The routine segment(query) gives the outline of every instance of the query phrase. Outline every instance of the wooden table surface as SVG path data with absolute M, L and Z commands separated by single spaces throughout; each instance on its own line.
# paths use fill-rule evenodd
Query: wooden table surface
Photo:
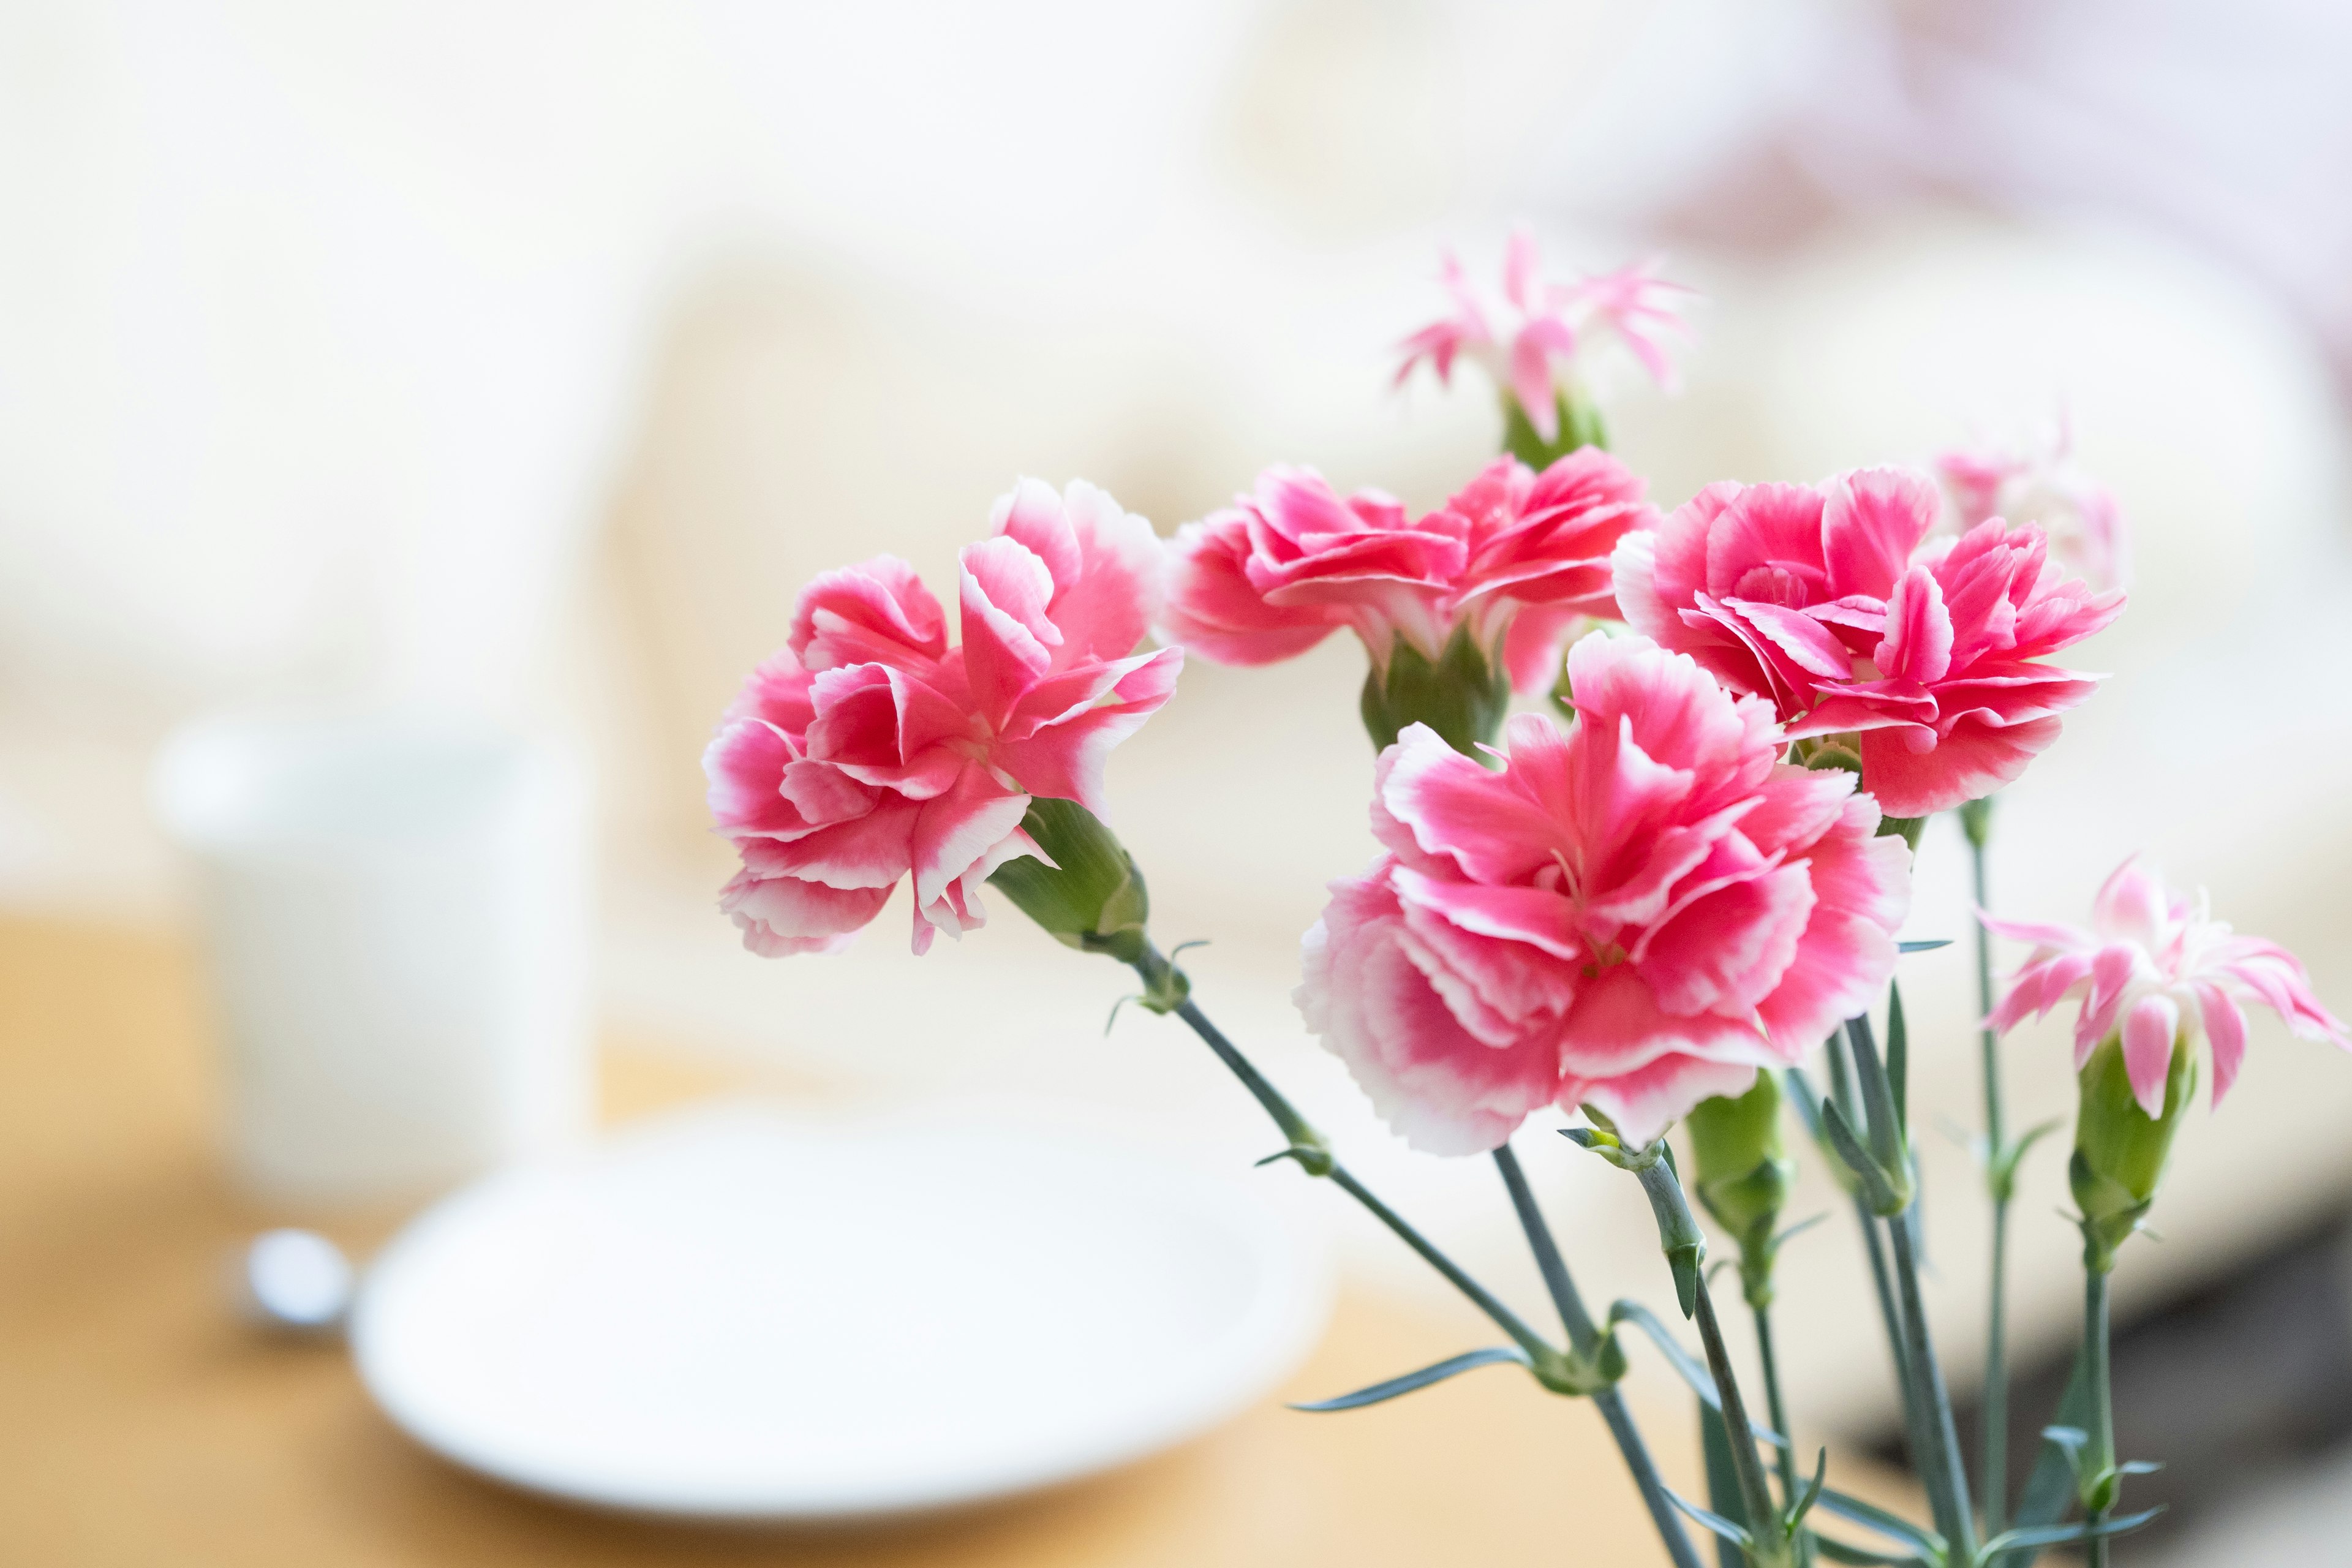
M 277 1342 L 241 1325 L 226 1307 L 226 1262 L 236 1242 L 289 1216 L 263 1210 L 229 1188 L 211 1151 L 215 1073 L 196 968 L 185 944 L 160 936 L 16 919 L 0 922 L 0 1563 L 349 1567 L 651 1563 L 1123 1565 L 1651 1563 L 1664 1558 L 1591 1406 L 1546 1395 L 1507 1368 L 1481 1372 L 1385 1407 L 1324 1417 L 1287 1412 L 1275 1399 L 1185 1448 L 1100 1479 L 1011 1503 L 887 1526 L 779 1531 L 663 1525 L 580 1511 L 478 1480 L 415 1447 L 374 1410 L 339 1346 Z M 1360 1385 L 1476 1343 L 1475 1325 L 1404 1308 L 1358 1289 L 1344 1291 L 1330 1333 L 1283 1396 L 1316 1396 Z M 607 1103 L 616 1117 L 636 1114 L 730 1085 L 729 1075 L 668 1053 L 615 1050 L 607 1054 Z M 1688 1482 L 1687 1400 L 1634 1394 L 1670 1475 Z M 397 1215 L 320 1226 L 360 1249 L 382 1238 Z

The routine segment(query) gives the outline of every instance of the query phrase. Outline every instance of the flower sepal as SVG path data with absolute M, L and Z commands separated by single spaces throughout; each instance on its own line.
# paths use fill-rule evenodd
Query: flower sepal
M 1041 853 L 1007 860 L 989 877 L 989 883 L 1055 939 L 1076 951 L 1106 954 L 1128 964 L 1140 964 L 1148 951 L 1149 897 L 1142 873 L 1116 837 L 1092 813 L 1072 800 L 1033 796 L 1021 826 Z M 1156 1012 L 1168 1012 L 1182 1001 L 1186 988 L 1181 973 L 1162 962 L 1166 982 L 1147 990 L 1142 1002 Z
M 1360 716 L 1376 747 L 1383 750 L 1395 742 L 1402 731 L 1416 722 L 1427 725 L 1457 752 L 1477 757 L 1476 746 L 1496 742 L 1510 701 L 1510 684 L 1507 670 L 1472 638 L 1468 621 L 1457 625 L 1434 661 L 1403 637 L 1395 637 L 1383 666 L 1378 663 L 1367 675 L 1360 703 Z
M 1787 1156 L 1780 1128 L 1781 1092 L 1776 1074 L 1763 1070 L 1746 1095 L 1714 1097 L 1699 1102 L 1684 1121 L 1692 1142 L 1694 1189 L 1703 1207 L 1738 1243 L 1743 1292 L 1749 1306 L 1761 1310 L 1774 1300 L 1773 1268 L 1778 1248 L 1778 1223 L 1794 1182 L 1795 1165 Z
M 2151 1118 L 2137 1100 L 2129 1079 L 2120 1034 L 2114 1034 L 2095 1048 L 2079 1074 L 2080 1096 L 2076 1144 L 2069 1164 L 2070 1189 L 2081 1215 L 2085 1267 L 2103 1273 L 2113 1269 L 2116 1249 L 2143 1225 L 2157 1194 L 2176 1132 L 2196 1091 L 2197 1055 L 2176 1040 L 2168 1071 L 2161 1115 Z
M 1588 446 L 1606 449 L 1609 445 L 1605 425 L 1599 407 L 1588 398 L 1561 390 L 1555 394 L 1555 437 L 1547 440 L 1514 394 L 1507 391 L 1501 395 L 1505 416 L 1504 450 L 1538 472 L 1563 457 Z

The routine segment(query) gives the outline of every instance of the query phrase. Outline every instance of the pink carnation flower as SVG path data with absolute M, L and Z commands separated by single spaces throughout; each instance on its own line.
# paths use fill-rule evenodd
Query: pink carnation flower
M 1380 760 L 1371 821 L 1388 852 L 1363 876 L 1334 881 L 1330 904 L 1305 940 L 1305 978 L 1297 996 L 1309 1026 L 1345 1061 L 1384 1118 L 1419 1149 L 1456 1155 L 1496 1148 L 1538 1107 L 1592 1104 L 1632 1142 L 1649 1142 L 1704 1097 L 1744 1093 L 1759 1066 L 1791 1063 L 1869 1002 L 1892 972 L 1908 895 L 1908 854 L 1899 837 L 1875 836 L 1880 810 L 1846 773 L 1776 763 L 1780 738 L 1765 703 L 1732 697 L 1691 659 L 1637 637 L 1591 634 L 1568 655 L 1578 719 L 1564 734 L 1538 714 L 1510 720 L 1503 770 L 1492 773 L 1414 725 Z
M 2097 588 L 2120 587 L 2129 580 L 2129 539 L 2125 519 L 2113 492 L 2084 470 L 2074 458 L 2071 425 L 2062 420 L 2051 438 L 2032 446 L 1990 446 L 1945 451 L 1934 463 L 1963 531 L 1993 517 L 2040 525 L 2049 538 L 2052 555 Z
M 1890 816 L 1916 817 L 1982 796 L 2015 778 L 2059 733 L 2061 714 L 2087 698 L 2098 679 L 2039 662 L 2108 625 L 2125 605 L 2121 590 L 2095 594 L 2079 580 L 2061 580 L 2039 528 L 1986 521 L 1958 538 L 1923 543 L 1939 511 L 1933 482 L 1911 470 L 1880 468 L 1846 473 L 1821 485 L 1717 483 L 1706 488 L 1653 531 L 1627 535 L 1613 562 L 1618 599 L 1629 624 L 1665 646 L 1687 652 L 1733 689 L 1769 699 L 1791 740 L 1856 731 L 1865 785 Z
M 1453 310 L 1403 340 L 1399 384 L 1425 360 L 1447 385 L 1457 357 L 1476 361 L 1519 406 L 1546 443 L 1559 439 L 1558 397 L 1580 394 L 1580 357 L 1600 342 L 1614 340 L 1663 386 L 1672 387 L 1675 377 L 1665 343 L 1686 331 L 1670 299 L 1689 289 L 1655 277 L 1656 262 L 1644 263 L 1559 285 L 1542 280 L 1536 240 L 1522 229 L 1507 240 L 1500 298 L 1475 288 L 1450 251 L 1441 258 L 1440 279 L 1452 298 Z
M 1654 525 L 1657 512 L 1643 500 L 1646 483 L 1604 451 L 1586 447 L 1538 473 L 1509 457 L 1497 458 L 1441 508 L 1416 520 L 1386 494 L 1367 489 L 1343 499 L 1313 469 L 1271 468 L 1234 506 L 1181 529 L 1173 543 L 1163 636 L 1218 662 L 1255 666 L 1294 657 L 1344 626 L 1361 638 L 1376 669 L 1384 669 L 1399 637 L 1433 660 L 1463 623 L 1491 662 L 1499 660 L 1520 690 L 1541 689 L 1556 676 L 1559 653 L 1580 616 L 1615 616 L 1610 554 L 1629 531 Z
M 1135 653 L 1158 603 L 1161 549 L 1148 523 L 1083 481 L 1061 494 L 1028 479 L 996 504 L 990 537 L 960 552 L 961 647 L 950 647 L 942 608 L 904 561 L 887 555 L 818 577 L 796 603 L 788 647 L 752 673 L 704 756 L 715 826 L 737 846 L 743 867 L 720 897 L 752 951 L 768 956 L 837 949 L 877 914 L 902 876 L 915 880 L 914 952 L 983 922 L 978 889 L 1004 860 L 1040 852 L 1020 827 L 1033 795 L 1076 800 L 1099 814 L 1105 756 L 1170 697 L 1182 658 L 1178 649 Z
M 2075 1030 L 2075 1062 L 2078 1072 L 2102 1041 L 2119 1030 L 2126 1068 L 2137 1102 L 2152 1120 L 2161 1116 L 2176 1039 L 2192 1050 L 2200 1036 L 2209 1041 L 2213 1066 L 2212 1101 L 2217 1107 L 2240 1073 L 2248 1030 L 2240 1002 L 2252 1001 L 2272 1007 L 2295 1036 L 2352 1048 L 2345 1023 L 2319 1005 L 2302 963 L 2273 942 L 2233 934 L 2229 924 L 2210 920 L 2202 893 L 2196 901 L 2171 893 L 2133 857 L 2110 876 L 2095 899 L 2091 929 L 1997 919 L 1979 913 L 1987 931 L 2033 946 L 2029 958 L 2013 976 L 1988 1022 L 2002 1034 L 2073 999 L 2081 1002 Z

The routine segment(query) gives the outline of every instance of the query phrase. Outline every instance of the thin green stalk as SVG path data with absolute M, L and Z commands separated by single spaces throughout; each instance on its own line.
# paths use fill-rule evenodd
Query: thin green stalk
M 1545 1340 L 1352 1175 L 1345 1167 L 1333 1161 L 1328 1177 L 1364 1206 L 1473 1302 L 1528 1353 L 1542 1357 L 1558 1354 Z
M 1313 1127 L 1188 997 L 1174 1009 L 1253 1094 L 1290 1143 L 1287 1152 L 1313 1173 L 1329 1178 L 1370 1211 L 1532 1355 L 1548 1356 L 1557 1353 L 1547 1341 L 1339 1163 Z M 1135 965 L 1150 981 L 1145 961 Z M 1147 960 L 1160 955 L 1149 952 Z
M 1591 1358 L 1600 1347 L 1600 1332 L 1586 1309 L 1513 1150 L 1506 1143 L 1495 1151 L 1493 1156 L 1576 1355 Z M 1664 1484 L 1618 1391 L 1612 1385 L 1592 1396 L 1619 1447 L 1675 1568 L 1704 1568 L 1666 1494 Z
M 1927 1450 L 1922 1456 L 1921 1476 L 1936 1506 L 1937 1529 L 1953 1543 L 1955 1562 L 1972 1562 L 1977 1542 L 1968 1486 L 1948 1391 L 1927 1329 L 1924 1303 L 1918 1283 L 1915 1207 L 1889 1220 L 1887 1227 L 1905 1322 L 1906 1358 L 1912 1370 L 1915 1394 L 1925 1411 L 1921 1426 Z
M 1751 1309 L 1770 1427 L 1789 1441 L 1776 1449 L 1784 1507 L 1794 1503 L 1798 1496 L 1793 1433 L 1786 1415 L 1777 1367 L 1769 1309 L 1759 1306 Z
M 1778 1515 L 1755 1454 L 1755 1441 L 1711 1295 L 1702 1276 L 1697 1289 L 1695 1315 L 1708 1364 L 1722 1406 L 1722 1415 L 1740 1481 L 1741 1498 L 1749 1530 L 1761 1540 L 1772 1531 Z
M 1858 1193 L 1852 1202 L 1872 1273 L 1884 1332 L 1905 1417 L 1906 1442 L 1914 1472 L 1923 1470 L 1925 1448 L 1920 1411 L 1913 1396 L 1913 1384 L 1905 1346 L 1905 1335 L 1887 1259 L 1881 1222 Z M 1852 1086 L 1843 1030 L 1831 1036 L 1824 1047 L 1831 1084 L 1832 1100 L 1853 1126 L 1862 1122 Z
M 1975 1520 L 1947 1386 L 1929 1334 L 1918 1277 L 1917 1205 L 1916 1199 L 1900 1213 L 1887 1216 L 1886 1226 L 1898 1295 L 1910 1395 L 1916 1408 L 1918 1470 L 1935 1505 L 1937 1529 L 1952 1542 L 1956 1562 L 1971 1562 L 1975 1549 Z M 1910 1161 L 1898 1103 L 1866 1016 L 1850 1019 L 1847 1029 L 1857 1079 L 1868 1114 L 1870 1144 L 1874 1154 L 1887 1170 L 1907 1169 Z
M 1600 1334 L 1575 1287 L 1562 1256 L 1512 1149 L 1507 1142 L 1494 1151 L 1493 1157 L 1545 1282 L 1575 1352 L 1580 1356 L 1591 1356 L 1599 1345 Z
M 1766 1474 L 1755 1453 L 1754 1425 L 1748 1415 L 1702 1267 L 1690 1271 L 1694 1291 L 1690 1306 L 1700 1333 L 1709 1370 L 1717 1393 L 1748 1527 L 1760 1547 L 1772 1540 L 1780 1516 L 1773 1502 Z M 1659 1219 L 1663 1241 L 1669 1229 L 1697 1235 L 1672 1160 L 1662 1148 L 1649 1163 L 1633 1168 Z
M 2106 1271 L 2094 1267 L 2085 1270 L 2084 1351 L 2089 1373 L 2092 1426 L 2084 1469 L 2103 1479 L 2100 1490 L 2107 1504 L 2089 1511 L 2089 1522 L 2094 1528 L 2105 1522 L 2111 1510 L 2116 1456 L 2113 1422 L 2110 1359 L 2110 1323 Z M 2109 1540 L 2097 1536 L 2088 1543 L 2089 1568 L 2108 1568 Z
M 1618 1444 L 1675 1568 L 1705 1568 L 1667 1498 L 1665 1486 L 1619 1391 L 1612 1386 L 1591 1396 Z
M 1992 1206 L 1991 1258 L 1986 1358 L 1982 1399 L 1982 1458 L 1980 1479 L 1985 1537 L 1990 1540 L 2008 1527 L 2008 1384 L 2005 1363 L 2007 1230 L 2015 1165 L 2008 1146 L 1998 1037 L 1988 1022 L 1979 1032 L 1983 1089 L 1989 1193 Z M 1987 867 L 1991 797 L 1965 805 L 1959 815 L 1971 849 L 1973 894 L 1979 911 L 1989 907 Z M 1974 949 L 1980 1018 L 1989 1019 L 1994 1006 L 1990 934 L 1980 921 L 1975 922 Z
M 1339 1164 L 1316 1130 L 1188 997 L 1173 1009 L 1250 1091 L 1290 1143 L 1287 1152 L 1311 1173 L 1327 1177 L 1346 1191 L 1459 1289 L 1531 1356 L 1556 1359 L 1558 1352 L 1510 1310 Z M 1633 1421 L 1614 1387 L 1593 1395 L 1645 1502 L 1675 1568 L 1704 1568 L 1666 1498 L 1664 1485 Z M 1574 1342 L 1580 1319 L 1589 1340 L 1578 1348 L 1589 1351 L 1597 1335 L 1529 1192 L 1521 1217 L 1535 1216 L 1530 1241 L 1542 1235 L 1537 1257 Z M 1169 961 L 1149 946 L 1134 966 L 1150 987 Z M 1497 1153 L 1517 1205 L 1525 1188 L 1524 1177 L 1506 1149 Z

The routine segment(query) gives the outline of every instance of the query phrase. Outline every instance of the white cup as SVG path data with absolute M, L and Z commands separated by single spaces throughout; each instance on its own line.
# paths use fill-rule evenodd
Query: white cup
M 584 1135 L 593 1108 L 588 986 L 590 852 L 584 783 L 563 756 L 458 721 L 407 714 L 223 718 L 194 724 L 167 743 L 155 772 L 155 801 L 166 828 L 193 858 L 228 1050 L 228 1152 L 238 1175 L 267 1198 L 305 1205 L 419 1196 L 505 1162 L 551 1152 Z

